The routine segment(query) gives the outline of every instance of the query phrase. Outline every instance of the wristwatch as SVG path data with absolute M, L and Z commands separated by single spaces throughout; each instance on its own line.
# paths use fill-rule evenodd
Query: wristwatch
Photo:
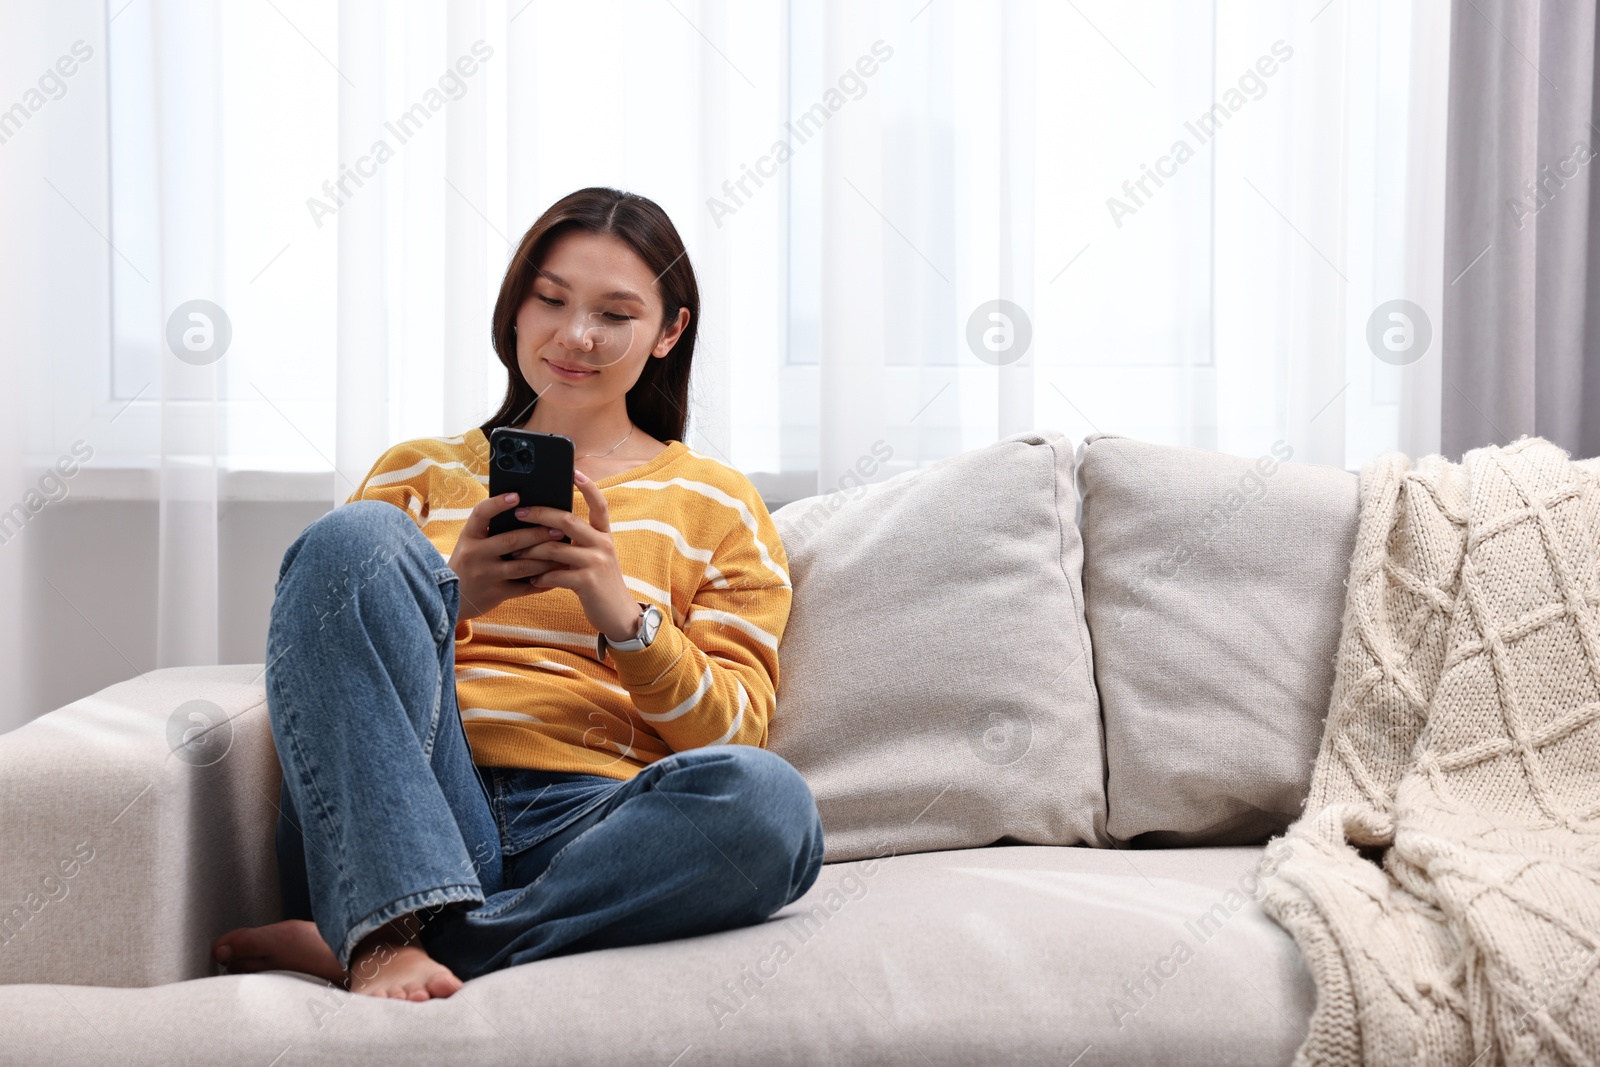
M 608 647 L 614 650 L 627 651 L 638 651 L 647 648 L 653 641 L 664 617 L 656 606 L 641 603 L 641 622 L 638 635 L 631 639 L 618 642 L 610 642 L 602 631 L 597 636 L 597 660 L 604 662 Z

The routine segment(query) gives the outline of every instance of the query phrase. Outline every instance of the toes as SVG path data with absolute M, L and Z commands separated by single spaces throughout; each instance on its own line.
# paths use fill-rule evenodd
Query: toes
M 449 997 L 465 984 L 448 969 L 439 965 L 419 952 L 400 952 L 402 966 L 395 966 L 380 977 L 375 974 L 367 977 L 364 984 L 357 982 L 350 988 L 352 992 L 381 998 L 421 1003 L 431 999 Z M 355 961 L 350 972 L 353 976 L 363 974 L 362 961 Z
M 253 958 L 264 955 L 262 940 L 252 928 L 239 928 L 218 938 L 212 945 L 212 956 L 216 962 L 227 965 L 236 970 L 247 970 Z
M 425 987 L 430 996 L 440 998 L 448 997 L 463 987 L 464 983 L 448 970 L 441 970 L 427 980 Z

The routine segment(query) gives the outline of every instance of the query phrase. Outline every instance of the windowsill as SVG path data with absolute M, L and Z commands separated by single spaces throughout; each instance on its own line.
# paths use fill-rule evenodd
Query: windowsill
M 331 471 L 220 470 L 217 498 L 220 502 L 264 502 L 333 503 L 335 476 Z M 160 500 L 161 469 L 151 466 L 104 466 L 92 460 L 82 465 L 67 479 L 68 499 L 90 501 L 151 501 Z M 789 501 L 814 494 L 816 481 L 814 472 L 758 472 L 747 474 L 771 511 Z M 339 494 L 341 502 L 354 486 Z
M 332 503 L 334 494 L 334 474 L 328 471 L 282 471 L 230 470 L 218 469 L 218 501 Z M 161 471 L 158 467 L 106 466 L 90 461 L 65 480 L 69 487 L 69 498 L 79 500 L 155 501 L 161 497 Z

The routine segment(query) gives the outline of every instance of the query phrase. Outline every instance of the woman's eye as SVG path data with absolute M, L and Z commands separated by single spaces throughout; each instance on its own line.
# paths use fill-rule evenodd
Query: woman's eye
M 563 302 L 558 299 L 551 298 L 540 295 L 538 298 L 548 306 L 557 307 L 561 306 Z
M 615 313 L 606 313 L 605 317 L 612 321 L 616 322 L 631 321 L 633 317 L 631 316 Z

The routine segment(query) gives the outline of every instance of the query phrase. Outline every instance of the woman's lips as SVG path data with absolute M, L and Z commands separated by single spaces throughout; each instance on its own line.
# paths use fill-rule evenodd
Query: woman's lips
M 562 380 L 575 381 L 584 380 L 598 372 L 591 370 L 573 370 L 556 363 L 546 360 L 547 364 L 553 373 Z

